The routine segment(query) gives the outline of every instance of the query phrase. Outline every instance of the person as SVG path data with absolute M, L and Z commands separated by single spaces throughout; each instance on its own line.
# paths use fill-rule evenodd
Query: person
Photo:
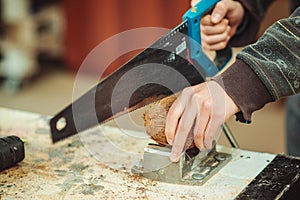
M 218 50 L 228 43 L 228 38 L 230 38 L 234 35 L 239 33 L 236 32 L 237 27 L 235 22 L 241 19 L 238 14 L 239 13 L 243 13 L 243 9 L 240 9 L 242 5 L 237 1 L 224 1 L 219 4 L 225 3 L 225 5 L 221 5 L 216 7 L 214 11 L 214 15 L 227 12 L 228 11 L 221 9 L 228 9 L 229 12 L 227 14 L 231 20 L 230 23 L 230 27 L 228 24 L 228 20 L 224 17 L 220 23 L 218 19 L 214 19 L 210 20 L 209 16 L 206 16 L 202 22 L 202 33 L 203 43 L 204 48 L 212 50 Z M 299 124 L 300 118 L 300 94 L 288 97 L 286 103 L 286 138 L 287 154 L 295 156 L 300 156 L 300 128 Z M 300 5 L 300 0 L 290 0 L 290 14 Z M 261 2 L 264 3 L 260 6 L 264 9 L 258 9 L 264 11 L 258 16 L 263 16 L 265 9 L 274 1 L 268 1 L 267 3 Z M 227 21 L 227 27 L 230 31 L 217 32 L 220 30 L 225 30 L 224 21 Z M 256 27 L 250 27 L 256 31 L 257 31 L 260 23 L 256 23 Z M 248 8 L 256 5 L 255 2 L 251 2 L 248 4 Z M 251 40 L 254 38 L 250 36 Z M 227 40 L 223 39 L 227 37 Z M 251 35 L 255 36 L 256 34 Z M 242 42 L 245 40 L 241 40 Z
M 252 43 L 237 54 L 236 61 L 226 70 L 221 74 L 201 84 L 185 88 L 172 105 L 167 115 L 166 122 L 165 132 L 168 142 L 172 147 L 170 158 L 172 162 L 178 161 L 185 145 L 185 141 L 192 127 L 194 127 L 194 143 L 201 151 L 212 148 L 213 142 L 216 136 L 217 131 L 221 124 L 230 118 L 231 116 L 236 115 L 237 120 L 246 123 L 250 123 L 252 113 L 270 102 L 276 101 L 280 98 L 296 94 L 300 92 L 300 61 L 299 57 L 300 43 L 300 7 L 297 8 L 289 18 L 279 20 L 267 29 L 263 35 L 255 42 L 259 27 L 261 21 L 267 8 L 274 1 L 270 0 L 255 1 L 247 0 L 234 1 L 230 0 L 223 0 L 216 4 L 211 14 L 204 17 L 201 21 L 201 28 L 202 46 L 208 49 L 212 49 L 216 50 L 224 48 L 228 42 L 233 46 L 242 46 L 246 44 Z

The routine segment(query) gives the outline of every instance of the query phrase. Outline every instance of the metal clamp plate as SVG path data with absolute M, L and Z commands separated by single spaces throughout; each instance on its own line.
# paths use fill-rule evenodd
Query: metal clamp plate
M 179 162 L 175 163 L 171 163 L 169 160 L 169 157 L 171 150 L 169 147 L 154 145 L 156 144 L 149 144 L 144 150 L 144 156 L 143 160 L 138 163 L 132 168 L 132 173 L 139 174 L 147 178 L 158 181 L 176 184 L 191 185 L 202 185 L 217 172 L 230 161 L 232 155 L 225 153 L 217 152 L 215 148 L 211 150 L 208 154 L 204 154 L 200 152 L 197 148 L 193 148 L 186 151 L 182 155 Z

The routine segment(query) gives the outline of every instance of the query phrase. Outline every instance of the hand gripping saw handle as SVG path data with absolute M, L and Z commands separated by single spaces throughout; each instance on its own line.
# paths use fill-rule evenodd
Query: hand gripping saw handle
M 220 0 L 200 0 L 199 3 L 187 11 L 183 17 L 183 21 L 187 20 L 188 28 L 188 33 L 190 40 L 190 56 L 193 61 L 201 65 L 204 69 L 207 75 L 207 76 L 211 77 L 218 73 L 228 62 L 232 56 L 232 50 L 228 44 L 223 50 L 216 51 L 216 55 L 213 63 L 202 50 L 201 42 L 201 38 L 200 23 L 202 16 L 211 10 Z

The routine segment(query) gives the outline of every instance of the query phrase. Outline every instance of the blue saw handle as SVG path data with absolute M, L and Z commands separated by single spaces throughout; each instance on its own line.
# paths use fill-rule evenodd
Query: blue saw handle
M 187 11 L 183 17 L 184 22 L 186 19 L 188 26 L 188 33 L 190 41 L 190 57 L 193 61 L 197 62 L 198 65 L 202 66 L 205 71 L 207 76 L 211 77 L 218 73 L 228 62 L 232 56 L 232 49 L 228 46 L 222 50 L 216 52 L 216 56 L 214 60 L 214 64 L 205 54 L 202 49 L 201 42 L 200 21 L 203 15 L 212 8 L 216 3 L 221 0 L 200 0 L 200 2 Z

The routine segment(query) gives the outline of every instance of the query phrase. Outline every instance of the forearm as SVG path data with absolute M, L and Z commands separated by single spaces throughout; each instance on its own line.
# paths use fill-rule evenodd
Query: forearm
M 246 120 L 250 121 L 252 112 L 261 108 L 267 103 L 283 97 L 295 94 L 300 92 L 300 61 L 299 57 L 300 47 L 300 16 L 300 8 L 298 8 L 290 18 L 281 20 L 276 23 L 268 29 L 265 33 L 256 43 L 245 48 L 238 54 L 236 62 L 227 70 L 219 76 L 214 78 L 220 85 L 224 84 L 224 89 L 239 107 L 243 114 L 243 116 Z

